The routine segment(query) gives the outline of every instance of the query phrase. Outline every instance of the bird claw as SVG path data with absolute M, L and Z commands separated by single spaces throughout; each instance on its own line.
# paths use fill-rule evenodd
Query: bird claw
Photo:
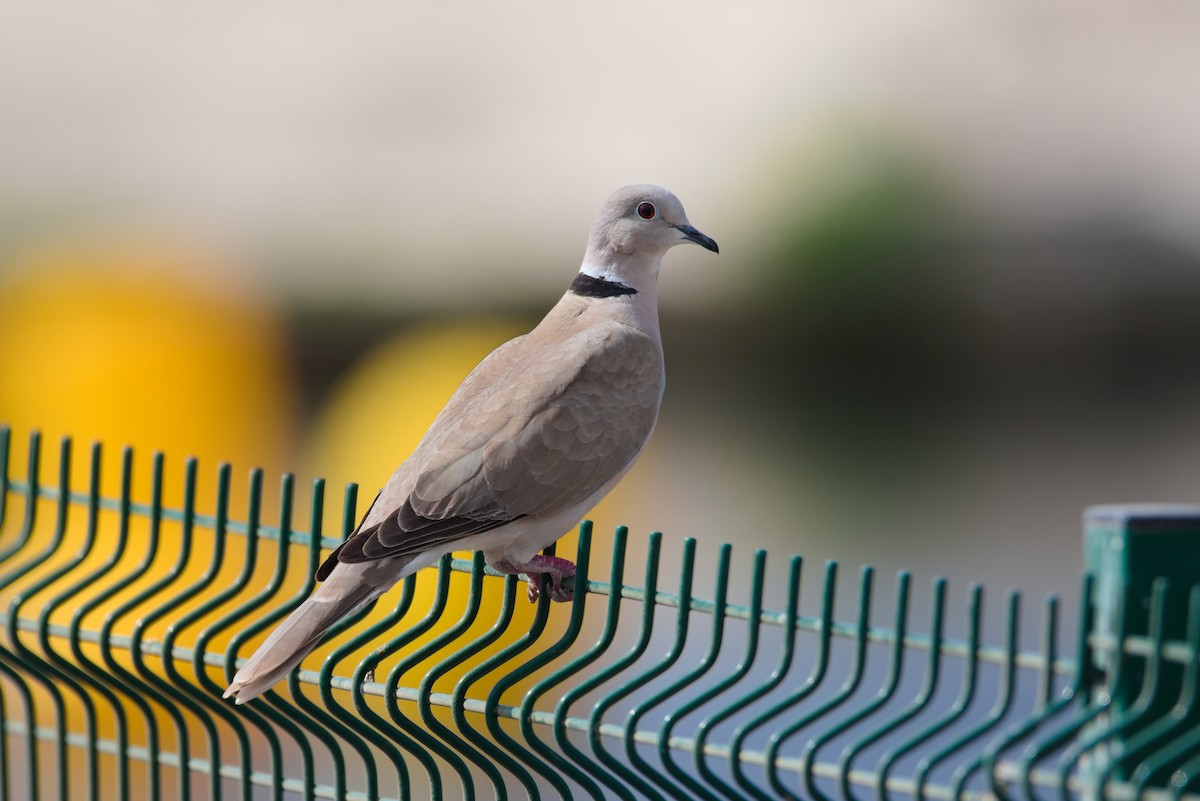
M 524 575 L 527 581 L 527 597 L 531 603 L 536 602 L 544 590 L 548 593 L 550 600 L 557 602 L 568 602 L 574 599 L 574 590 L 573 581 L 569 586 L 566 581 L 574 577 L 577 567 L 569 560 L 554 556 L 538 554 L 531 558 L 529 562 L 522 563 L 505 560 L 498 560 L 492 563 L 492 567 L 501 573 Z M 548 579 L 549 583 L 548 587 L 544 587 L 542 583 Z
M 548 580 L 550 585 L 548 591 L 549 596 L 552 601 L 561 603 L 570 602 L 574 599 L 574 588 L 566 585 L 565 581 L 568 576 L 558 576 L 551 574 L 536 574 L 528 577 L 527 596 L 531 604 L 537 602 L 543 589 L 543 584 Z

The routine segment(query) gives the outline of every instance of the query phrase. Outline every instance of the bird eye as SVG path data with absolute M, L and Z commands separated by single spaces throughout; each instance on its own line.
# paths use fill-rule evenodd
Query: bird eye
M 642 202 L 637 208 L 637 213 L 642 219 L 649 220 L 653 219 L 656 214 L 655 206 L 649 202 Z

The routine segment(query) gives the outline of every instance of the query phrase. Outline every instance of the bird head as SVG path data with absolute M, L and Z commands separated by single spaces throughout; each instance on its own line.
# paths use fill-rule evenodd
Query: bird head
M 656 271 L 662 256 L 674 245 L 691 242 L 718 253 L 717 243 L 691 225 L 681 203 L 673 193 L 663 187 L 651 184 L 637 184 L 623 187 L 615 191 L 603 204 L 590 234 L 588 248 L 584 261 L 584 271 L 596 270 L 599 277 L 629 280 L 632 276 L 624 274 L 631 269 L 648 267 Z

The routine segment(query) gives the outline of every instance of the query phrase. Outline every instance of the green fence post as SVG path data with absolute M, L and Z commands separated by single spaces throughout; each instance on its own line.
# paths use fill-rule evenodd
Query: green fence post
M 1092 601 L 1095 617 L 1094 635 L 1099 646 L 1093 650 L 1095 671 L 1088 686 L 1092 702 L 1109 705 L 1109 711 L 1098 720 L 1105 732 L 1088 759 L 1082 760 L 1080 776 L 1088 786 L 1084 798 L 1099 797 L 1105 778 L 1124 782 L 1145 752 L 1164 743 L 1147 743 L 1137 735 L 1169 714 L 1181 714 L 1177 704 L 1185 676 L 1182 663 L 1162 659 L 1162 642 L 1187 641 L 1189 594 L 1193 585 L 1200 584 L 1200 505 L 1131 504 L 1089 507 L 1085 512 L 1085 568 L 1095 576 Z M 1145 785 L 1164 787 L 1171 777 L 1165 769 L 1157 775 L 1141 778 Z M 1191 723 L 1200 722 L 1200 708 L 1190 707 L 1183 711 Z M 1128 638 L 1141 638 L 1142 648 L 1116 645 Z

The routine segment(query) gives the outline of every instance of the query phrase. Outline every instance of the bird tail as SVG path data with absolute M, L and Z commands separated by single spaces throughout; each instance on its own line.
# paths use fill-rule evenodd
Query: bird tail
M 237 696 L 236 704 L 243 704 L 263 693 L 297 666 L 320 642 L 326 633 L 340 620 L 357 612 L 375 600 L 400 579 L 429 564 L 433 560 L 402 556 L 382 559 L 366 563 L 338 563 L 312 595 L 282 621 L 235 675 L 223 697 Z
M 335 623 L 359 610 L 377 597 L 379 593 L 374 587 L 365 586 L 350 596 L 336 597 L 322 597 L 323 585 L 313 596 L 307 599 L 282 622 L 276 628 L 235 675 L 223 697 L 237 696 L 236 703 L 240 705 L 260 695 L 289 673 L 318 645 L 325 634 Z

